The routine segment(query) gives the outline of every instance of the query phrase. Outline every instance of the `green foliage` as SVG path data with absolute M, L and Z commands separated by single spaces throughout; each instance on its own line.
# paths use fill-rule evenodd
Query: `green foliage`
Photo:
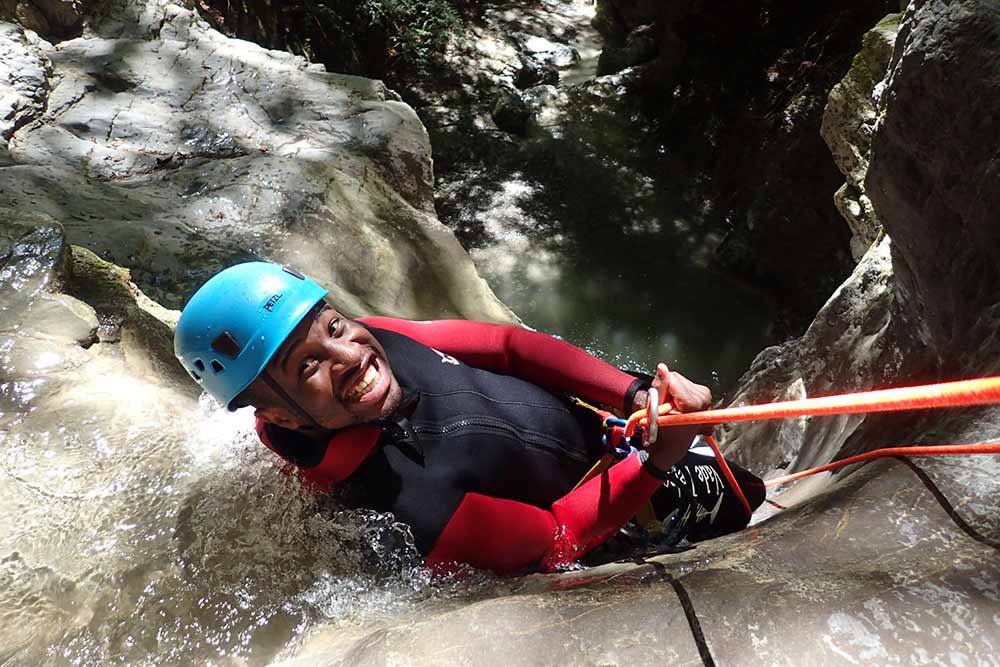
M 360 11 L 372 25 L 377 25 L 386 29 L 397 58 L 408 64 L 419 67 L 426 66 L 430 61 L 432 54 L 443 49 L 446 45 L 451 35 L 463 29 L 463 19 L 450 0 L 364 0 L 359 7 Z
M 382 78 L 394 70 L 424 69 L 431 63 L 434 54 L 443 51 L 451 36 L 463 30 L 463 13 L 476 4 L 470 0 L 290 0 L 282 2 L 271 0 L 198 0 L 198 6 L 209 20 L 229 34 L 304 56 L 314 62 L 322 62 L 332 71 Z

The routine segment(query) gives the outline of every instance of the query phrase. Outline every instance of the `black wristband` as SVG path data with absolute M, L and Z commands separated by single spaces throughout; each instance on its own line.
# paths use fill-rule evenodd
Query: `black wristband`
M 641 378 L 636 378 L 630 385 L 625 394 L 624 404 L 623 408 L 626 415 L 631 414 L 633 410 L 633 404 L 636 393 L 641 390 L 649 390 L 652 381 Z
M 665 470 L 658 467 L 652 463 L 648 450 L 640 450 L 638 455 L 640 463 L 643 469 L 655 478 L 665 481 L 672 481 L 674 478 L 672 465 L 670 469 Z

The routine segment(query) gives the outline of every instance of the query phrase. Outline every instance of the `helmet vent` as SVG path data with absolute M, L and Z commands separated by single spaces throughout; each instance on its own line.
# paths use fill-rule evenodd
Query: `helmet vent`
M 282 266 L 282 268 L 285 272 L 301 280 L 305 280 L 305 276 L 301 273 L 295 269 L 287 265 Z
M 190 375 L 197 381 L 201 382 L 201 377 L 195 372 L 193 371 L 189 371 Z
M 221 354 L 233 359 L 239 356 L 241 351 L 241 347 L 235 337 L 228 331 L 224 331 L 212 341 L 211 345 L 212 349 Z
M 213 372 L 217 374 L 224 371 L 224 366 L 217 360 L 211 360 L 211 364 Z
M 194 364 L 198 371 L 203 372 L 205 371 L 205 365 L 201 359 L 196 359 L 195 361 L 194 359 Z

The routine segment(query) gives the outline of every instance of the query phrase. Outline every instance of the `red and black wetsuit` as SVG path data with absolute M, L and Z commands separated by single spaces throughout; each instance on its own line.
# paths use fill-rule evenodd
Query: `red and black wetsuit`
M 576 560 L 626 523 L 664 482 L 643 469 L 635 455 L 615 464 L 608 472 L 570 491 L 601 454 L 600 425 L 595 414 L 575 407 L 562 396 L 567 392 L 592 402 L 628 409 L 643 382 L 556 338 L 515 327 L 463 321 L 416 322 L 378 317 L 360 319 L 381 343 L 405 397 L 394 417 L 336 432 L 323 447 L 293 431 L 260 422 L 257 430 L 269 448 L 297 466 L 304 477 L 326 488 L 345 482 L 362 491 L 364 507 L 390 512 L 411 527 L 417 547 L 431 567 L 458 561 L 502 573 L 537 567 L 545 570 Z

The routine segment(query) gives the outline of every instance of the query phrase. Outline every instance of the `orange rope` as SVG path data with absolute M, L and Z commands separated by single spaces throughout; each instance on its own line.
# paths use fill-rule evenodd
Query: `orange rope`
M 879 390 L 723 409 L 671 414 L 673 407 L 668 401 L 660 405 L 657 412 L 657 426 L 701 425 L 760 419 L 772 419 L 814 415 L 826 415 L 897 411 L 916 409 L 955 407 L 1000 403 L 1000 376 L 968 380 Z M 767 481 L 766 486 L 773 486 L 855 463 L 884 457 L 977 454 L 1000 454 L 1000 442 L 959 445 L 896 447 L 879 449 Z M 705 439 L 713 450 L 726 479 L 734 490 L 749 515 L 752 509 L 713 437 L 709 436 Z M 632 414 L 627 421 L 624 432 L 630 438 L 638 426 L 646 427 L 648 423 L 647 410 L 641 409 Z
M 953 407 L 1000 403 L 1000 377 L 987 377 L 978 379 L 880 390 L 757 405 L 679 414 L 666 414 L 672 407 L 668 402 L 660 406 L 657 421 L 660 426 L 673 426 L 782 418 L 812 415 L 828 415 L 894 411 L 915 409 Z M 625 435 L 632 436 L 636 426 L 644 426 L 648 423 L 645 409 L 632 413 L 625 427 Z

